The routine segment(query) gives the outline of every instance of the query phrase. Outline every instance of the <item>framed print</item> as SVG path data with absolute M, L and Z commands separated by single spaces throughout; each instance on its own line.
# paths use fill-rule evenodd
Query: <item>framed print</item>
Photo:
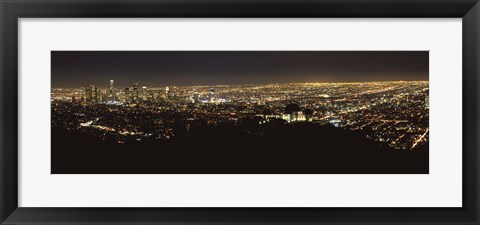
M 186 223 L 232 223 L 397 224 L 478 224 L 478 128 L 479 6 L 476 0 L 456 1 L 321 1 L 169 1 L 155 0 L 139 2 L 129 1 L 5 1 L 1 2 L 2 21 L 1 128 L 1 181 L 0 218 L 3 224 Z

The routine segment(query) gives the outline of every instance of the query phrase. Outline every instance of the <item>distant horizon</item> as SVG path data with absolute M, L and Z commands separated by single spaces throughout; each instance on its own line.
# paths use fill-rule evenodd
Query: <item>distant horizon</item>
M 118 87 L 123 88 L 131 87 L 133 83 L 137 83 L 141 86 L 151 87 L 155 88 L 156 87 L 206 87 L 229 86 L 243 86 L 266 85 L 270 85 L 279 84 L 277 85 L 286 84 L 342 84 L 365 83 L 378 83 L 401 82 L 429 82 L 429 80 L 396 80 L 374 81 L 352 81 L 330 82 L 286 82 L 282 83 L 278 82 L 266 83 L 260 83 L 238 84 L 211 84 L 189 85 L 176 85 L 170 84 L 156 85 L 142 85 L 146 83 L 140 82 L 133 82 L 126 86 L 124 85 L 117 85 L 117 83 L 114 79 L 114 87 Z M 104 85 L 99 85 L 92 83 L 87 85 L 71 87 L 51 87 L 52 89 L 71 88 L 84 88 L 82 87 L 93 85 L 100 88 L 105 88 L 109 87 L 108 85 L 102 86 Z M 106 83 L 108 84 L 110 80 Z

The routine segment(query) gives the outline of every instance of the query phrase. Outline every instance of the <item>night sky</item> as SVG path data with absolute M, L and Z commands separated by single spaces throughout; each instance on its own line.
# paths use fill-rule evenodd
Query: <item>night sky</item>
M 323 51 L 51 51 L 52 77 L 52 88 L 69 87 L 80 87 L 92 84 L 102 87 L 108 86 L 110 80 L 115 80 L 115 85 L 122 87 L 131 86 L 132 82 L 137 82 L 141 85 L 150 86 L 245 84 L 298 82 L 353 82 L 376 81 L 419 80 L 428 80 L 429 62 L 429 51 L 337 51 L 333 52 Z

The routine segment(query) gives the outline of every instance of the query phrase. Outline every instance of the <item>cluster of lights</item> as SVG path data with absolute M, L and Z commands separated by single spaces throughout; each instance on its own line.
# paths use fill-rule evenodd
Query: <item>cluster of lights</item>
M 138 141 L 149 139 L 167 140 L 173 138 L 180 129 L 185 135 L 192 126 L 203 121 L 209 125 L 224 123 L 237 123 L 241 118 L 257 118 L 260 127 L 272 121 L 281 120 L 292 123 L 299 122 L 316 123 L 322 125 L 329 124 L 340 128 L 363 132 L 365 136 L 395 149 L 413 150 L 428 142 L 428 107 L 428 96 L 429 90 L 427 81 L 366 82 L 362 83 L 297 83 L 250 85 L 187 86 L 155 87 L 141 87 L 135 82 L 131 87 L 117 88 L 111 80 L 110 85 L 105 88 L 99 88 L 94 85 L 78 88 L 52 88 L 52 125 L 89 132 L 104 137 L 108 134 L 123 143 L 130 137 Z M 285 112 L 285 107 L 292 103 L 297 104 L 299 109 L 293 112 Z M 182 119 L 182 129 L 177 128 L 179 119 Z

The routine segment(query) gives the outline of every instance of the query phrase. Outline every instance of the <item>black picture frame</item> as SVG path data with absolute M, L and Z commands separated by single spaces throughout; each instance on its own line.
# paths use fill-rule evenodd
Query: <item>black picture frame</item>
M 0 97 L 0 217 L 1 224 L 203 224 L 379 224 L 479 224 L 479 157 L 478 146 L 479 114 L 480 18 L 480 5 L 477 0 L 284 0 L 261 0 L 257 1 L 245 0 L 147 0 L 139 1 L 131 0 L 101 1 L 85 0 L 0 0 L 1 25 L 0 82 L 1 86 Z M 315 17 L 422 18 L 463 18 L 463 41 L 463 109 L 463 207 L 459 208 L 30 208 L 18 207 L 18 158 L 17 153 L 18 123 L 18 18 L 62 18 L 82 17 L 92 18 L 153 17 L 210 17 L 215 18 L 238 17 L 280 18 L 285 17 Z

